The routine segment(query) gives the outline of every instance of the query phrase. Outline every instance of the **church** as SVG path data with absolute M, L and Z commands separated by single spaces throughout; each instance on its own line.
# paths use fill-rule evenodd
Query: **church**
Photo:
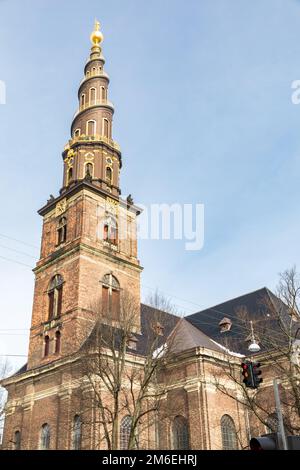
M 113 431 L 113 420 L 103 423 L 103 416 L 111 407 L 112 396 L 107 393 L 101 399 L 101 407 L 87 406 L 82 397 L 91 390 L 89 382 L 81 380 L 82 368 L 77 365 L 87 358 L 86 348 L 95 332 L 96 314 L 93 305 L 96 294 L 105 310 L 111 312 L 111 322 L 103 320 L 102 330 L 114 328 L 122 333 L 121 311 L 125 292 L 130 293 L 135 312 L 124 357 L 124 370 L 145 370 L 145 364 L 153 363 L 146 346 L 150 330 L 156 332 L 160 347 L 173 338 L 172 354 L 155 377 L 160 389 L 160 406 L 139 414 L 135 435 L 135 448 L 148 449 L 177 449 L 222 450 L 247 448 L 251 432 L 251 418 L 239 395 L 240 391 L 228 377 L 224 379 L 233 393 L 225 394 L 216 386 L 215 379 L 228 367 L 228 357 L 224 355 L 224 334 L 239 353 L 230 355 L 233 366 L 240 370 L 241 358 L 247 354 L 246 342 L 238 341 L 237 319 L 235 315 L 239 307 L 247 306 L 251 315 L 257 315 L 260 297 L 273 295 L 266 288 L 262 289 L 201 312 L 182 318 L 162 309 L 142 304 L 140 298 L 140 278 L 142 270 L 137 251 L 137 221 L 140 211 L 130 196 L 122 200 L 120 186 L 122 159 L 120 147 L 113 139 L 113 124 L 114 106 L 109 100 L 109 81 L 101 46 L 103 36 L 97 21 L 91 36 L 92 46 L 78 91 L 78 107 L 71 124 L 71 137 L 63 150 L 63 184 L 57 197 L 52 196 L 39 211 L 43 224 L 40 257 L 34 270 L 35 280 L 34 297 L 27 364 L 15 374 L 1 382 L 8 392 L 2 449 L 96 450 L 109 448 L 127 449 L 130 438 L 133 415 L 129 412 L 130 404 L 120 406 Z M 120 339 L 110 353 L 120 358 Z M 108 446 L 110 432 L 114 432 L 114 445 Z M 139 391 L 132 390 L 131 405 Z

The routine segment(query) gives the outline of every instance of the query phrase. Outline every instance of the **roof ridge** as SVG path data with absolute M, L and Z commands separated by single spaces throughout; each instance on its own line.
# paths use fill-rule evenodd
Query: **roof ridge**
M 185 318 L 191 317 L 192 316 L 198 313 L 208 310 L 212 310 L 217 308 L 229 302 L 235 301 L 239 299 L 247 296 L 252 295 L 261 291 L 265 291 L 266 290 L 272 293 L 272 291 L 266 287 L 265 286 L 263 287 L 250 292 L 246 293 L 233 298 L 229 298 L 229 299 L 222 302 L 209 307 L 203 309 L 186 316 Z M 226 312 L 224 312 L 224 314 L 225 316 Z

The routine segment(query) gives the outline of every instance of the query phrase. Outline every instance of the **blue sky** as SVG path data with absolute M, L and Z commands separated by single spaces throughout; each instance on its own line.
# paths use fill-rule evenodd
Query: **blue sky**
M 50 193 L 57 194 L 62 182 L 61 150 L 69 137 L 71 119 L 77 105 L 76 94 L 90 46 L 89 36 L 95 17 L 99 18 L 105 38 L 103 49 L 111 81 L 109 95 L 115 105 L 114 136 L 123 150 L 122 195 L 131 193 L 136 201 L 142 203 L 205 203 L 205 244 L 201 252 L 185 251 L 183 241 L 141 241 L 139 253 L 144 270 L 142 278 L 144 297 L 157 287 L 172 297 L 175 304 L 189 313 L 264 286 L 274 289 L 280 272 L 300 261 L 299 181 L 300 177 L 300 107 L 291 103 L 291 83 L 300 77 L 300 0 L 193 0 L 181 1 L 155 0 L 65 1 L 51 0 L 0 0 L 0 79 L 6 82 L 8 103 L 0 106 L 1 177 L 0 196 L 1 213 L 0 242 L 0 354 L 26 354 L 33 293 L 33 275 L 30 269 L 38 255 L 42 222 L 36 211 L 45 203 Z

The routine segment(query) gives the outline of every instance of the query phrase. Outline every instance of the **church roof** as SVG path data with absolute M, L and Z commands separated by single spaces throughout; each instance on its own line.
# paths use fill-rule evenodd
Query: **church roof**
M 231 350 L 239 353 L 248 354 L 250 327 L 250 320 L 252 320 L 255 328 L 255 324 L 259 325 L 260 331 L 263 322 L 270 328 L 276 329 L 274 315 L 274 310 L 283 314 L 287 314 L 287 306 L 268 289 L 265 287 L 260 289 L 227 301 L 185 317 L 187 321 L 218 343 L 227 347 Z M 221 332 L 219 324 L 224 318 L 226 317 L 232 321 L 229 331 Z
M 224 350 L 213 341 L 204 333 L 194 326 L 184 318 L 179 321 L 171 335 L 170 340 L 170 348 L 173 353 L 179 353 L 193 348 L 202 347 L 208 349 L 213 350 L 224 353 Z

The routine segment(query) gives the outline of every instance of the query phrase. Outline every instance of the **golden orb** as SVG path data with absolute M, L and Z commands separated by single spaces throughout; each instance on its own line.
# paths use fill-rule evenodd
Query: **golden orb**
M 100 30 L 100 24 L 96 19 L 94 29 L 90 36 L 91 43 L 95 45 L 99 45 L 103 40 L 103 35 L 101 31 Z

